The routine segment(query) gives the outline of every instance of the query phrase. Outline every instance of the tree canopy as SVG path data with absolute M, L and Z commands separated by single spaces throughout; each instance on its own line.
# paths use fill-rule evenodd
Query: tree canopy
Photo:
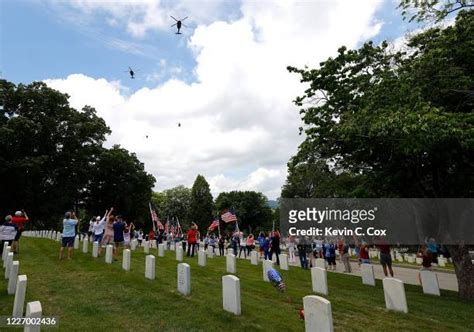
M 351 181 L 347 182 L 346 194 L 357 185 L 364 189 L 347 196 L 392 197 L 474 197 L 474 11 L 459 11 L 454 25 L 444 28 L 431 28 L 412 37 L 408 42 L 409 52 L 393 51 L 386 42 L 376 45 L 371 42 L 364 44 L 360 49 L 352 50 L 342 47 L 338 50 L 338 55 L 321 63 L 318 69 L 288 67 L 288 71 L 301 74 L 301 81 L 309 85 L 304 95 L 296 98 L 295 103 L 300 106 L 306 138 L 289 164 L 288 185 L 298 182 L 319 184 L 318 190 L 312 188 L 313 193 L 318 191 L 328 196 L 338 196 L 342 183 L 336 180 L 332 189 L 324 179 L 329 170 L 336 177 L 344 173 L 349 174 Z M 474 298 L 474 269 L 469 259 L 467 247 L 462 245 L 450 247 L 460 285 L 460 295 L 467 298 Z M 314 168 L 310 172 L 306 172 L 310 166 Z M 298 179 L 303 175 L 306 180 Z
M 0 208 L 4 215 L 23 208 L 29 212 L 29 216 L 37 226 L 49 227 L 59 223 L 61 215 L 68 209 L 85 209 L 87 216 L 101 214 L 104 209 L 116 204 L 120 212 L 135 218 L 141 218 L 155 181 L 153 177 L 145 172 L 143 166 L 134 155 L 123 149 L 115 147 L 109 150 L 103 147 L 106 136 L 110 131 L 103 119 L 98 116 L 94 108 L 86 106 L 81 110 L 76 110 L 69 105 L 68 96 L 50 88 L 40 81 L 27 85 L 20 84 L 17 86 L 5 80 L 0 80 L 0 104 L 4 111 L 0 115 L 0 182 L 2 186 L 0 193 Z
M 212 221 L 214 216 L 213 215 L 214 208 L 213 199 L 208 182 L 206 180 L 203 175 L 198 175 L 192 187 L 191 192 L 191 197 L 189 219 L 194 222 L 199 226 L 199 229 L 206 229 Z

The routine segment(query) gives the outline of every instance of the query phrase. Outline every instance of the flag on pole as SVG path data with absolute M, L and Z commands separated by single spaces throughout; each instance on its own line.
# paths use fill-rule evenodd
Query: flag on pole
M 219 227 L 219 220 L 217 219 L 215 219 L 208 228 L 209 231 L 213 231 L 217 228 Z
M 149 205 L 151 216 L 153 224 L 153 231 L 156 232 L 156 227 L 157 225 L 159 230 L 163 230 L 165 228 L 159 219 L 159 218 L 154 207 L 152 207 L 152 203 L 150 201 Z
M 233 209 L 231 208 L 226 212 L 221 215 L 221 219 L 226 223 L 236 222 L 237 220 L 236 214 L 235 213 Z

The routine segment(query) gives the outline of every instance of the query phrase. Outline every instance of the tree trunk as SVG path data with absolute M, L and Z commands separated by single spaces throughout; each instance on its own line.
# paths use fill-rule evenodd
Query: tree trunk
M 459 296 L 464 299 L 470 300 L 474 300 L 474 266 L 472 263 L 471 258 L 469 254 L 467 246 L 463 245 L 449 245 L 448 249 L 454 264 L 459 287 Z

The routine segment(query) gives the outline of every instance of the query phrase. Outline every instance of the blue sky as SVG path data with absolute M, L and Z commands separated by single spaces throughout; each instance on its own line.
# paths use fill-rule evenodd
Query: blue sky
M 285 65 L 314 66 L 332 54 L 343 44 L 353 48 L 370 39 L 379 42 L 385 39 L 392 41 L 415 29 L 402 20 L 394 0 L 332 1 L 210 1 L 139 1 L 134 5 L 121 1 L 74 0 L 68 1 L 39 0 L 25 1 L 4 0 L 0 2 L 1 22 L 0 69 L 3 77 L 15 83 L 28 83 L 41 79 L 54 88 L 69 94 L 71 104 L 79 109 L 86 104 L 94 106 L 113 130 L 107 144 L 119 144 L 136 153 L 157 180 L 157 191 L 180 184 L 191 185 L 197 174 L 206 175 L 214 194 L 224 191 L 241 189 L 262 191 L 270 198 L 277 198 L 286 177 L 286 162 L 296 152 L 302 137 L 297 134 L 300 122 L 297 110 L 291 101 L 304 90 L 297 78 L 286 72 Z M 178 18 L 188 16 L 182 35 L 175 35 L 170 14 Z M 128 79 L 127 66 L 138 69 L 135 80 Z M 184 125 L 177 131 L 177 122 Z M 151 136 L 146 141 L 143 133 Z

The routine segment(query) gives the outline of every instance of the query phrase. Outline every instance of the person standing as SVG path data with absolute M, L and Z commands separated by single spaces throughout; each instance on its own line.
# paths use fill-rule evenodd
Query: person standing
M 4 223 L 0 225 L 0 254 L 3 254 L 3 250 L 4 244 L 6 241 L 10 247 L 16 236 L 18 230 L 18 226 L 16 224 L 12 223 L 12 216 L 8 214 L 5 218 L 5 222 Z
M 289 256 L 289 262 L 294 263 L 295 261 L 295 255 L 296 243 L 295 238 L 294 236 L 290 236 L 289 235 L 287 244 Z
M 351 265 L 349 259 L 349 249 L 350 247 L 348 243 L 346 243 L 342 242 L 341 256 L 341 260 L 344 266 L 344 272 L 346 273 L 350 273 L 352 272 Z
M 187 237 L 188 246 L 187 251 L 187 257 L 192 256 L 190 257 L 194 257 L 195 248 L 197 243 L 197 235 L 198 237 L 197 225 L 194 223 L 192 223 L 192 226 L 190 230 L 188 230 Z
M 328 242 L 324 244 L 325 250 L 324 249 L 325 258 L 327 262 L 328 266 L 328 270 L 336 270 L 336 259 L 335 246 L 332 242 Z
M 138 232 L 137 239 L 140 247 L 142 246 L 143 236 L 143 231 L 140 229 Z
M 239 241 L 239 258 L 241 257 L 241 253 L 244 252 L 244 258 L 248 257 L 247 256 L 246 243 L 246 238 L 242 235 L 244 234 L 240 234 Z
M 225 245 L 225 239 L 224 235 L 222 235 L 219 237 L 218 244 L 219 250 L 219 254 L 220 256 L 224 256 L 225 249 L 224 251 Z
M 14 240 L 12 244 L 12 250 L 14 254 L 18 254 L 19 252 L 19 240 L 24 230 L 24 227 L 25 223 L 29 221 L 29 219 L 25 211 L 23 210 L 21 211 L 16 211 L 14 216 L 12 217 L 11 222 L 15 224 L 16 224 L 18 229 Z
M 66 212 L 65 217 L 63 221 L 63 229 L 61 245 L 60 249 L 59 260 L 63 260 L 63 254 L 65 246 L 68 248 L 67 253 L 67 259 L 72 259 L 72 254 L 76 233 L 75 228 L 78 223 L 78 219 L 73 211 L 71 212 Z
M 265 240 L 265 236 L 263 232 L 260 232 L 259 236 L 258 236 L 257 241 L 259 244 L 259 248 L 260 258 L 261 260 L 264 256 L 264 250 Z
M 114 252 L 113 250 L 114 260 L 115 260 L 119 253 L 120 247 L 123 246 L 124 242 L 124 235 L 125 225 L 121 216 L 118 216 L 116 221 L 113 223 L 114 241 Z
M 280 265 L 280 261 L 279 257 L 280 251 L 280 238 L 279 233 L 278 231 L 274 231 L 273 233 L 272 231 L 271 241 L 270 256 L 270 260 L 272 260 L 272 255 L 275 254 L 276 256 L 276 264 L 279 265 Z
M 105 229 L 104 234 L 101 245 L 99 248 L 99 251 L 98 253 L 100 256 L 102 249 L 103 246 L 107 246 L 109 244 L 114 245 L 114 230 L 113 225 L 115 221 L 115 216 L 111 214 L 111 213 L 113 209 L 112 208 L 110 213 L 109 211 L 108 219 L 105 225 Z
M 247 255 L 250 256 L 251 251 L 255 248 L 254 243 L 255 242 L 253 234 L 249 234 L 249 236 L 247 238 L 246 243 Z
M 392 267 L 392 258 L 390 252 L 390 247 L 384 240 L 380 240 L 378 244 L 376 245 L 380 252 L 380 263 L 382 266 L 385 277 L 388 277 L 388 273 L 389 271 L 391 277 L 394 277 L 394 273 Z
M 297 241 L 297 248 L 300 261 L 300 262 L 302 269 L 308 269 L 309 265 L 308 263 L 307 252 L 312 252 L 311 246 L 312 245 L 308 244 L 308 240 L 307 237 L 300 237 Z

